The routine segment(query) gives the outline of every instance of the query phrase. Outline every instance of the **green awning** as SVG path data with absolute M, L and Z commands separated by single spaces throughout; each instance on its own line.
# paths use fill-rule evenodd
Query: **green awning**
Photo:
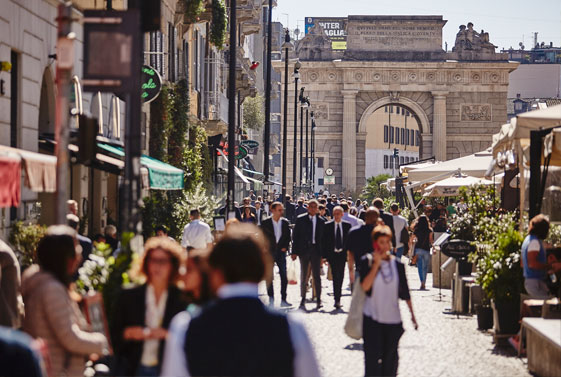
M 148 169 L 149 184 L 150 189 L 169 190 L 179 190 L 184 188 L 184 171 L 171 165 L 146 155 L 141 155 L 141 164 Z M 98 147 L 104 150 L 120 157 L 124 157 L 125 153 L 122 147 L 111 146 L 110 144 L 98 143 Z

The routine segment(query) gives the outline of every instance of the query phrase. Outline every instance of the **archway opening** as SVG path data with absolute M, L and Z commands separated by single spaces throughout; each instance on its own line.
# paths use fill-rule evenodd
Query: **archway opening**
M 399 166 L 419 160 L 421 153 L 421 123 L 417 114 L 410 108 L 400 103 L 388 103 L 376 109 L 364 118 L 364 129 L 366 133 L 365 158 L 365 179 L 383 174 L 387 174 L 394 177 L 399 175 Z

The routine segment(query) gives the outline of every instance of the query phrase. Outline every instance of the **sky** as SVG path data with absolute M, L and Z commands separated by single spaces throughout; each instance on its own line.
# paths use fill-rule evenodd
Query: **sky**
M 474 23 L 474 29 L 478 31 L 482 29 L 489 33 L 489 40 L 500 49 L 512 47 L 516 49 L 521 41 L 528 50 L 532 47 L 534 32 L 538 32 L 538 42 L 545 42 L 548 46 L 550 41 L 557 47 L 561 46 L 561 0 L 434 0 L 338 0 L 277 0 L 277 6 L 274 11 L 273 20 L 281 22 L 284 27 L 288 23 L 291 30 L 297 27 L 304 32 L 304 17 L 345 17 L 349 15 L 442 15 L 447 22 L 443 29 L 443 45 L 447 41 L 449 50 L 453 47 L 457 31 L 461 24 Z

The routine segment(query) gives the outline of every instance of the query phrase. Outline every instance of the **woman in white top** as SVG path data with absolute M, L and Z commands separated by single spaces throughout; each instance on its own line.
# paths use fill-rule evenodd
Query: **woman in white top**
M 417 324 L 411 302 L 404 265 L 391 254 L 392 242 L 392 232 L 388 226 L 376 226 L 373 231 L 372 236 L 374 247 L 374 254 L 367 254 L 362 258 L 360 267 L 361 285 L 367 295 L 363 310 L 363 332 L 365 359 L 365 376 L 396 376 L 398 365 L 398 342 L 404 332 L 399 307 L 399 299 L 406 300 L 410 311 L 412 322 L 417 330 Z

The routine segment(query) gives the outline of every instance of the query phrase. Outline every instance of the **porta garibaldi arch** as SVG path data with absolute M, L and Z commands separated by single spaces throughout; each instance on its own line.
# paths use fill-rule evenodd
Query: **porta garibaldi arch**
M 386 105 L 398 105 L 415 114 L 421 135 L 419 158 L 434 157 L 442 161 L 478 152 L 492 145 L 492 137 L 507 120 L 506 104 L 509 73 L 517 68 L 518 63 L 508 61 L 506 54 L 495 53 L 495 47 L 489 41 L 489 33 L 474 31 L 472 23 L 460 26 L 452 52 L 442 50 L 442 29 L 446 22 L 442 16 L 349 16 L 347 22 L 347 50 L 332 50 L 330 41 L 319 23 L 313 26 L 305 37 L 297 42 L 291 54 L 289 73 L 297 57 L 301 64 L 299 86 L 303 86 L 310 99 L 317 123 L 316 140 L 316 157 L 324 157 L 324 166 L 334 169 L 335 185 L 328 186 L 332 192 L 361 190 L 365 183 L 365 159 L 366 121 L 373 112 Z M 288 152 L 287 171 L 287 187 L 292 187 L 292 155 Z M 292 124 L 294 113 L 294 100 L 289 93 L 288 123 Z M 294 135 L 289 126 L 288 151 L 292 150 Z M 282 71 L 285 62 L 275 61 L 275 69 Z M 289 76 L 291 88 L 294 80 Z

